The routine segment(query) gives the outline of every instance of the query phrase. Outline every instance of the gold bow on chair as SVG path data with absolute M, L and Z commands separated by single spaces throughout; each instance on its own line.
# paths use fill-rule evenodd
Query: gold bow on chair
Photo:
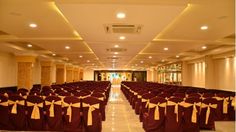
M 143 97 L 141 95 L 137 95 L 138 100 L 139 99 Z
M 234 97 L 230 97 L 231 102 L 231 106 L 235 107 L 234 108 L 234 110 L 236 110 L 235 99 L 235 95 Z
M 144 103 L 146 103 L 145 106 L 145 108 L 149 108 L 148 107 L 150 100 L 151 99 L 145 99 L 143 97 L 141 101 Z
M 160 104 L 160 102 L 157 103 L 159 104 L 149 103 L 148 107 L 149 105 L 149 110 L 151 108 L 155 108 L 154 115 L 154 120 L 159 120 L 160 119 L 159 116 L 160 115 L 159 112 L 159 107 L 163 107 L 166 108 L 166 102 Z
M 92 125 L 92 120 L 93 122 L 92 117 L 92 111 L 96 110 L 94 109 L 99 109 L 100 105 L 99 107 L 99 104 L 95 104 L 91 105 L 89 104 L 83 103 L 83 107 L 89 107 L 88 112 L 87 125 L 90 126 Z
M 176 120 L 178 123 L 178 107 L 180 103 L 181 105 L 181 102 L 179 102 L 175 103 L 177 102 L 167 101 L 167 106 L 174 106 L 174 112 L 176 115 Z
M 25 100 L 19 100 L 21 101 L 17 100 L 16 101 L 8 100 L 8 101 L 9 105 L 13 105 L 13 106 L 11 110 L 12 115 L 13 114 L 17 114 L 17 105 L 19 105 L 24 106 L 25 104 Z
M 66 116 L 67 114 L 69 117 L 69 122 L 71 122 L 72 118 L 72 107 L 80 108 L 80 102 L 78 103 L 72 103 L 74 104 L 71 103 L 69 104 L 65 102 L 61 103 L 63 104 L 63 107 L 68 107 L 67 110 Z
M 54 111 L 54 104 L 57 105 L 61 105 L 62 103 L 62 101 L 56 101 L 55 103 L 54 99 L 52 102 L 48 101 L 45 101 L 45 105 L 48 105 L 46 106 L 50 105 L 49 112 L 49 117 L 54 117 L 55 116 Z
M 99 100 L 104 101 L 104 97 L 98 97 L 100 98 L 96 98 Z
M 0 102 L 0 106 L 8 106 L 8 101 L 4 102 L 1 102 L 1 99 Z
M 33 107 L 33 109 L 31 115 L 31 119 L 40 119 L 40 112 L 39 107 L 42 108 L 43 108 L 43 103 L 32 103 L 27 101 L 27 106 L 31 107 L 32 105 Z
M 208 124 L 208 120 L 210 115 L 210 110 L 211 112 L 210 108 L 212 108 L 216 109 L 217 108 L 217 104 L 213 104 L 209 103 L 208 105 L 203 103 L 201 104 L 201 108 L 207 108 L 206 115 L 205 125 L 206 124 Z
M 225 97 L 227 98 L 223 97 L 222 98 L 220 97 L 212 97 L 219 101 L 223 100 L 223 114 L 227 114 L 228 112 L 228 106 L 229 102 L 227 101 L 229 101 L 229 97 Z
M 201 106 L 201 102 L 196 103 L 195 101 L 194 104 L 189 103 L 185 102 L 181 102 L 180 105 L 186 108 L 193 106 L 192 114 L 191 119 L 191 120 L 193 123 L 197 123 L 197 111 L 198 113 L 196 106 L 202 107 Z

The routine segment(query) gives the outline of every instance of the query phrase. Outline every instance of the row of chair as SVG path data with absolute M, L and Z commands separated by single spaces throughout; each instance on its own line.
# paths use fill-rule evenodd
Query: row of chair
M 39 88 L 31 90 L 27 92 L 27 90 L 19 89 L 17 93 L 0 94 L 0 114 L 2 115 L 2 119 L 0 121 L 0 129 L 5 130 L 34 130 L 61 131 L 82 131 L 91 132 L 96 131 L 98 132 L 102 130 L 102 120 L 105 120 L 105 112 L 106 98 L 110 97 L 109 96 L 110 82 L 107 86 L 99 87 L 95 88 L 101 90 L 99 92 L 95 90 L 91 91 L 85 88 L 82 88 L 74 94 L 72 92 L 68 95 L 64 96 L 53 92 L 53 93 L 47 96 L 41 94 L 45 91 L 53 91 L 53 89 L 49 87 L 43 87 L 40 91 L 41 95 L 34 94 L 30 95 L 29 93 L 33 91 L 39 91 Z M 108 97 L 106 96 L 105 92 L 108 92 Z M 68 88 L 72 84 L 68 84 Z M 76 84 L 73 84 L 77 88 Z M 63 89 L 63 87 L 60 88 Z M 73 89 L 73 87 L 70 88 Z
M 144 130 L 148 132 L 158 131 L 163 132 L 170 132 L 174 131 L 179 132 L 199 132 L 200 129 L 207 129 L 214 130 L 214 121 L 219 120 L 235 120 L 235 94 L 231 92 L 219 91 L 215 92 L 204 90 L 200 88 L 194 88 L 186 89 L 180 86 L 162 85 L 164 84 L 152 83 L 148 84 L 147 82 L 142 84 L 137 82 L 122 82 L 121 89 L 135 111 L 136 114 L 139 114 L 140 121 L 142 121 Z M 189 92 L 194 91 L 196 92 Z

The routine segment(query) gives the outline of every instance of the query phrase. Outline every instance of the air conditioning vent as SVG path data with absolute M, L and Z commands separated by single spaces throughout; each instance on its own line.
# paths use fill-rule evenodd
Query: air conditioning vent
M 140 33 L 142 29 L 142 25 L 138 25 L 126 24 L 106 24 L 108 25 L 104 25 L 105 32 L 108 33 L 130 33 L 128 34 L 132 33 L 130 34 L 136 33 Z
M 107 59 L 119 60 L 118 59 L 120 58 L 116 57 L 107 57 Z
M 124 52 L 128 50 L 124 48 L 108 48 L 110 49 L 105 49 L 109 52 Z

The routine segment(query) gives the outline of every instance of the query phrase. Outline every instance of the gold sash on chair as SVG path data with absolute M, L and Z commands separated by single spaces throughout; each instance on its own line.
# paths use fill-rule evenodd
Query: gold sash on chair
M 98 97 L 100 98 L 96 98 L 99 100 L 104 101 L 104 97 Z
M 66 116 L 67 114 L 69 117 L 69 122 L 71 122 L 72 118 L 72 107 L 80 108 L 80 102 L 78 103 L 72 103 L 74 104 L 71 103 L 69 104 L 65 102 L 61 103 L 63 104 L 63 107 L 68 107 L 67 110 Z
M 83 107 L 89 107 L 88 112 L 87 125 L 90 126 L 92 125 L 92 120 L 93 122 L 92 115 L 92 111 L 96 110 L 94 109 L 99 109 L 100 105 L 99 107 L 99 104 L 95 104 L 91 105 L 86 103 L 83 103 Z
M 1 102 L 1 99 L 0 102 L 0 106 L 8 106 L 8 101 L 4 102 Z
M 62 105 L 62 101 L 56 101 L 55 103 L 54 99 L 52 102 L 48 101 L 45 101 L 45 105 L 48 105 L 46 106 L 50 105 L 49 112 L 49 117 L 54 117 L 55 116 L 54 112 L 55 114 L 54 109 L 54 104 L 57 105 Z
M 197 111 L 198 113 L 196 106 L 202 107 L 201 106 L 201 102 L 196 103 L 195 101 L 194 104 L 189 103 L 185 102 L 181 102 L 180 105 L 186 108 L 193 106 L 192 114 L 191 119 L 191 120 L 193 123 L 197 123 Z
M 235 107 L 234 108 L 234 110 L 236 110 L 235 99 L 235 97 L 230 97 L 231 102 L 231 106 Z
M 19 105 L 24 106 L 25 104 L 25 100 L 19 100 L 21 101 L 17 100 L 16 101 L 8 100 L 8 101 L 9 105 L 13 105 L 13 106 L 11 110 L 12 115 L 13 114 L 17 114 L 17 105 Z
M 166 108 L 166 104 L 168 103 L 165 102 L 160 104 L 160 101 L 158 104 L 151 103 L 150 102 L 148 106 L 150 110 L 150 108 L 155 108 L 154 115 L 154 120 L 159 120 L 160 119 L 159 108 L 159 107 L 163 107 Z
M 229 97 L 223 98 L 225 97 L 212 97 L 219 101 L 223 100 L 223 114 L 227 114 L 228 112 L 228 111 Z
M 210 108 L 212 108 L 216 109 L 217 108 L 217 104 L 213 104 L 209 103 L 209 105 L 202 103 L 201 106 L 201 108 L 207 108 L 206 115 L 206 116 L 205 124 L 208 124 L 208 120 L 210 115 L 210 110 L 211 112 Z
M 33 109 L 31 115 L 31 119 L 40 119 L 40 112 L 39 107 L 42 108 L 43 108 L 43 103 L 32 103 L 27 101 L 27 106 L 31 107 L 32 105 L 33 107 Z
M 176 115 L 176 120 L 178 123 L 178 106 L 183 102 L 179 102 L 175 103 L 177 102 L 167 101 L 167 106 L 174 106 L 174 112 Z
M 145 106 L 145 108 L 149 108 L 148 107 L 150 100 L 151 99 L 146 99 L 142 98 L 141 102 L 142 100 L 142 103 L 146 103 Z
M 137 95 L 138 100 L 139 99 L 143 97 L 141 95 Z

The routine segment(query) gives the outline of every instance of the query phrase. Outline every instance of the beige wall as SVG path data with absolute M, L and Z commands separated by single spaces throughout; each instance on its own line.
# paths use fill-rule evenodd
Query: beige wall
M 191 78 L 192 86 L 201 87 L 205 87 L 205 62 L 196 62 L 198 63 L 191 64 Z
M 235 89 L 235 78 L 236 62 L 236 58 L 226 58 L 222 59 L 218 59 L 214 60 L 215 67 L 214 69 L 215 77 L 216 89 L 222 89 L 232 91 L 236 90 Z
M 84 69 L 83 72 L 83 80 L 94 80 L 94 70 L 90 69 Z
M 33 65 L 33 84 L 41 84 L 41 67 L 40 62 L 37 58 L 35 62 Z
M 0 87 L 4 87 L 15 86 L 17 85 L 17 63 L 14 55 L 12 54 L 1 52 L 0 53 Z

